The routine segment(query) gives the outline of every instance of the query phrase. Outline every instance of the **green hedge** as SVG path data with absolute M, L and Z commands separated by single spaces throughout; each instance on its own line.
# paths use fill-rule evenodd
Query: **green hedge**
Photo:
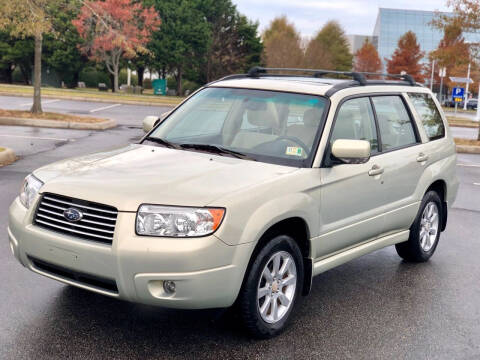
M 87 67 L 80 72 L 79 79 L 80 82 L 84 82 L 87 87 L 97 88 L 99 83 L 105 83 L 109 87 L 111 86 L 109 74 L 105 72 L 99 71 L 96 69 L 91 67 Z

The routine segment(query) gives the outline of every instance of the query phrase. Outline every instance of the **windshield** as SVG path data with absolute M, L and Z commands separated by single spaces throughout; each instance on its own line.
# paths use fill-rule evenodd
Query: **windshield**
M 254 160 L 301 167 L 307 166 L 314 156 L 315 139 L 328 101 L 320 96 L 247 89 L 219 88 L 210 87 L 202 90 L 177 109 L 158 127 L 146 138 L 152 140 L 159 139 L 173 147 L 184 149 L 204 151 L 241 156 Z

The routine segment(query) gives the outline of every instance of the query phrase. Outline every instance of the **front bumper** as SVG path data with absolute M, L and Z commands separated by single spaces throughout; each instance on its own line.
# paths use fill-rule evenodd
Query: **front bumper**
M 113 244 L 109 245 L 83 240 L 37 227 L 32 223 L 34 204 L 29 211 L 16 199 L 10 206 L 9 216 L 8 235 L 12 252 L 19 262 L 32 271 L 60 281 L 102 294 L 130 301 L 167 307 L 191 309 L 227 307 L 233 304 L 239 292 L 254 244 L 250 243 L 234 246 L 229 246 L 213 235 L 199 238 L 162 238 L 139 236 L 134 233 L 136 213 L 119 211 Z M 115 290 L 107 289 L 93 281 L 83 281 L 87 277 L 94 279 L 106 279 L 115 283 Z M 68 276 L 66 272 L 58 271 L 50 271 L 48 267 L 39 267 L 36 260 L 42 263 L 52 264 L 52 268 L 66 269 L 73 274 L 85 274 L 85 276 Z M 176 284 L 176 291 L 172 294 L 167 294 L 163 289 L 164 280 L 173 280 Z

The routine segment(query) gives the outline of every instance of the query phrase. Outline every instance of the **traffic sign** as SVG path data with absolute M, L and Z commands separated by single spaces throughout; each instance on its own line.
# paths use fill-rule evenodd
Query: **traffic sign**
M 453 101 L 462 101 L 464 97 L 464 93 L 465 89 L 463 88 L 458 87 L 454 87 L 452 93 L 452 97 Z M 456 100 L 459 99 L 461 100 Z

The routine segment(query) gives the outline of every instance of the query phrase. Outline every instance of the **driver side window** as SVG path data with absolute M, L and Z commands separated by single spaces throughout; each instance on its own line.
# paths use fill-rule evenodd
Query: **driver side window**
M 373 154 L 378 152 L 378 142 L 377 133 L 374 116 L 371 103 L 368 97 L 358 98 L 345 101 L 338 111 L 331 137 L 331 144 L 338 139 L 361 140 L 369 141 L 371 145 L 371 153 Z

